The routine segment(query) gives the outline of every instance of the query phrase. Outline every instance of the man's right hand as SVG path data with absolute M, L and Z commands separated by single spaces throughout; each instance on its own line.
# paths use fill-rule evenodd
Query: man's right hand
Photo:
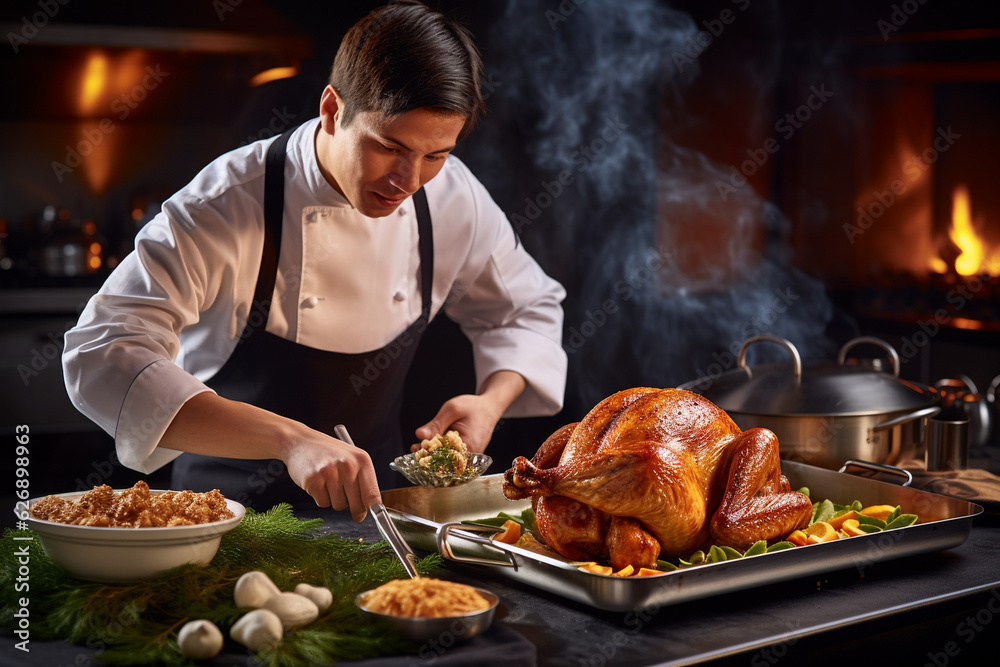
M 361 522 L 365 517 L 368 507 L 381 501 L 376 475 L 370 455 L 364 450 L 311 429 L 311 437 L 307 435 L 301 442 L 289 444 L 283 459 L 292 480 L 312 496 L 319 507 L 331 507 L 339 511 L 349 508 L 355 521 Z

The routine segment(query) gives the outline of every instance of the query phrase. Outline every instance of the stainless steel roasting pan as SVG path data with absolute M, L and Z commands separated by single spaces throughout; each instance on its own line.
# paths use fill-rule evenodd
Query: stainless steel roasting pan
M 516 513 L 530 506 L 530 501 L 508 501 L 502 494 L 503 475 L 485 476 L 462 486 L 449 488 L 411 487 L 386 491 L 381 497 L 401 534 L 411 546 L 429 552 L 437 551 L 452 561 L 480 564 L 488 571 L 605 611 L 626 611 L 663 606 L 835 570 L 853 568 L 861 572 L 880 561 L 955 548 L 968 538 L 974 517 L 984 510 L 977 504 L 845 472 L 846 466 L 839 472 L 792 461 L 782 461 L 782 470 L 794 488 L 809 487 L 813 501 L 827 499 L 844 505 L 858 499 L 866 506 L 879 504 L 900 505 L 904 512 L 918 514 L 919 522 L 909 527 L 684 569 L 647 577 L 613 577 L 584 571 L 560 557 L 544 556 L 516 546 L 491 543 L 487 535 L 459 522 L 493 516 L 502 511 Z M 859 462 L 858 466 L 888 469 L 909 478 L 908 473 L 895 468 Z

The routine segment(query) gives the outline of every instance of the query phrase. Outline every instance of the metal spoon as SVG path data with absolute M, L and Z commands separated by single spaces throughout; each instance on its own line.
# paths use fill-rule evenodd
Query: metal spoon
M 398 531 L 387 510 L 382 503 L 376 503 L 368 508 L 379 531 L 383 537 L 389 544 L 403 565 L 410 578 L 419 578 L 415 563 L 417 558 L 415 554 Z M 341 440 L 351 445 L 356 446 L 344 425 L 339 424 L 334 427 L 334 434 Z

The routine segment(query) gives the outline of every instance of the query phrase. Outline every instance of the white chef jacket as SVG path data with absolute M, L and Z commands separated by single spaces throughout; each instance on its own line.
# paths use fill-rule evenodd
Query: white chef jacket
M 75 406 L 115 438 L 118 457 L 126 467 L 149 473 L 181 454 L 157 445 L 180 406 L 194 395 L 211 389 L 204 384 L 222 367 L 236 346 L 246 320 L 257 312 L 251 303 L 262 253 L 265 155 L 272 139 L 249 144 L 217 158 L 163 205 L 162 210 L 137 234 L 135 250 L 122 261 L 84 310 L 76 326 L 66 333 L 63 360 L 66 388 Z M 420 316 L 418 231 L 411 198 L 386 218 L 368 218 L 357 211 L 324 178 L 316 161 L 315 139 L 319 118 L 299 127 L 289 139 L 285 167 L 285 200 L 278 273 L 266 331 L 303 345 L 332 352 L 361 353 L 384 347 Z M 497 370 L 513 370 L 526 378 L 527 389 L 510 407 L 507 416 L 552 415 L 562 407 L 567 361 L 561 345 L 563 287 L 545 274 L 517 241 L 504 214 L 460 159 L 450 155 L 441 171 L 425 186 L 432 218 L 435 257 L 431 317 L 443 308 L 471 340 L 478 385 Z

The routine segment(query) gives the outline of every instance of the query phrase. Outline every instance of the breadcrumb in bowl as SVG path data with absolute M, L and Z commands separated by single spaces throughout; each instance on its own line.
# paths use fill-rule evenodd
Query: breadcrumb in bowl
M 479 476 L 492 465 L 492 458 L 485 454 L 470 452 L 458 432 L 453 429 L 422 441 L 418 450 L 410 454 L 398 457 L 390 463 L 390 468 L 404 475 L 413 484 L 423 486 L 450 487 L 466 483 Z
M 245 513 L 244 505 L 219 495 L 201 502 L 190 497 L 191 492 L 151 490 L 147 487 L 149 498 L 154 501 L 166 494 L 176 494 L 159 503 L 159 507 L 169 504 L 176 512 L 164 515 L 162 522 L 127 502 L 120 507 L 124 525 L 151 527 L 114 527 L 95 510 L 90 517 L 73 514 L 66 503 L 81 500 L 85 492 L 72 492 L 28 500 L 27 524 L 36 533 L 45 552 L 52 561 L 80 579 L 109 583 L 129 583 L 187 563 L 207 564 L 216 555 L 223 534 L 238 526 Z M 32 512 L 39 504 L 44 512 L 63 511 L 62 522 L 32 516 Z M 98 487 L 89 493 L 95 508 L 107 509 L 100 504 L 108 500 L 106 492 Z M 137 492 L 134 488 L 112 491 L 133 500 Z M 231 517 L 195 523 L 198 519 L 210 519 L 224 516 Z M 68 524 L 67 519 L 81 522 Z M 219 506 L 219 501 L 226 503 L 224 508 Z M 138 494 L 145 494 L 140 486 Z
M 455 641 L 464 641 L 484 632 L 492 624 L 499 601 L 497 596 L 483 589 L 430 578 L 421 577 L 414 579 L 393 580 L 378 588 L 362 593 L 355 597 L 355 602 L 363 613 L 389 627 L 408 639 L 419 642 L 442 638 L 447 635 Z

